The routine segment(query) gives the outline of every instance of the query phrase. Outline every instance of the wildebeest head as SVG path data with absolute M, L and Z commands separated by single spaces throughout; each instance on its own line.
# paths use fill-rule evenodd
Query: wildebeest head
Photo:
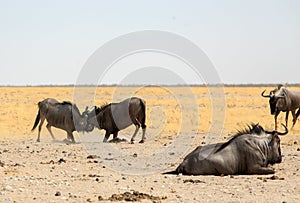
M 280 140 L 279 135 L 286 135 L 288 132 L 288 130 L 286 126 L 282 124 L 284 126 L 285 130 L 285 132 L 279 132 L 275 130 L 274 131 L 270 131 L 264 130 L 264 129 L 261 125 L 252 123 L 251 125 L 248 125 L 248 129 L 240 130 L 238 131 L 234 137 L 235 137 L 246 134 L 265 135 L 269 136 L 268 137 L 268 142 L 267 140 L 269 152 L 268 155 L 267 159 L 269 164 L 281 163 L 282 159 L 280 144 Z M 230 144 L 230 141 L 222 145 L 218 151 L 219 151 Z
M 266 90 L 264 90 L 261 94 L 261 96 L 268 98 L 269 98 L 269 102 L 270 106 L 271 115 L 274 115 L 278 113 L 282 110 L 284 110 L 284 108 L 286 105 L 286 100 L 287 94 L 286 96 L 286 91 L 285 87 L 281 86 L 278 86 L 278 89 L 271 90 L 269 95 L 266 95 L 264 94 Z
M 72 106 L 72 111 L 74 124 L 76 129 L 76 131 L 81 132 L 89 132 L 93 130 L 93 125 L 89 124 L 88 121 L 88 107 L 86 107 L 85 111 L 81 114 L 78 108 L 74 103 Z
M 88 109 L 88 105 L 85 110 L 82 114 L 82 117 L 83 115 L 85 121 L 83 122 L 86 122 L 84 131 L 89 132 L 93 131 L 94 127 L 94 126 L 93 124 L 88 122 L 90 111 Z
M 88 118 L 87 121 L 89 126 L 92 126 L 93 129 L 95 127 L 100 128 L 99 125 L 98 120 L 97 122 L 97 117 L 100 116 L 101 112 L 102 109 L 96 106 L 95 106 L 91 109 L 93 110 L 88 111 L 87 114 Z
M 280 144 L 280 139 L 278 135 L 286 135 L 288 132 L 288 130 L 286 126 L 282 124 L 284 126 L 285 130 L 285 132 L 271 131 L 265 131 L 267 134 L 271 134 L 269 145 L 269 150 L 270 148 L 271 153 L 269 153 L 269 155 L 268 159 L 270 164 L 281 163 L 282 159 Z
M 276 135 L 275 134 L 272 138 L 271 142 L 269 144 L 270 147 L 272 152 L 272 157 L 270 157 L 270 164 L 281 163 L 282 159 L 280 144 L 280 138 Z

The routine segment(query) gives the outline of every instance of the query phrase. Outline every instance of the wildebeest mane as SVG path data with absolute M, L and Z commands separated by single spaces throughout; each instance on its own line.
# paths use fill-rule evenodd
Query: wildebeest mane
M 69 101 L 64 101 L 60 104 L 65 105 L 71 105 L 73 104 Z
M 69 101 L 63 101 L 62 103 L 58 103 L 56 104 L 65 105 L 71 105 L 72 109 L 72 114 L 74 110 L 78 115 L 82 115 L 81 114 L 76 104 L 73 104 Z
M 247 127 L 241 130 L 237 130 L 237 132 L 232 138 L 245 134 L 255 134 L 259 135 L 264 132 L 264 130 L 258 123 L 256 124 L 252 123 L 249 125 L 248 123 Z
M 111 105 L 111 102 L 110 104 L 106 103 L 103 104 L 99 107 L 97 108 L 96 113 L 96 114 L 102 111 Z
M 236 134 L 233 135 L 230 140 L 222 144 L 216 152 L 218 152 L 225 148 L 227 146 L 231 143 L 236 139 L 242 135 L 249 134 L 247 135 L 252 134 L 254 134 L 259 135 L 264 132 L 264 129 L 258 124 L 251 123 L 250 125 L 248 124 L 246 128 L 238 130 L 237 130 Z

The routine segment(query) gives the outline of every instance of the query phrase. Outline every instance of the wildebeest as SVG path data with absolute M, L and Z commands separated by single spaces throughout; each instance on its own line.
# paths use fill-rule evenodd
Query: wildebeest
M 113 140 L 117 140 L 118 132 L 123 129 L 124 129 L 133 124 L 137 127 L 131 139 L 131 143 L 133 143 L 136 135 L 141 126 L 143 131 L 142 138 L 140 142 L 141 143 L 145 142 L 145 135 L 146 127 L 145 123 L 146 115 L 146 105 L 144 100 L 140 98 L 136 97 L 132 97 L 124 100 L 118 103 L 114 103 L 106 104 L 100 107 L 95 107 L 94 110 L 89 113 L 89 117 L 88 122 L 100 129 L 104 129 L 106 132 L 104 137 L 103 142 L 107 142 L 108 138 L 109 138 L 110 134 L 113 134 Z
M 280 163 L 282 160 L 280 145 L 280 139 L 277 135 L 284 135 L 288 133 L 288 129 L 285 126 L 285 132 L 281 133 L 276 131 L 269 132 L 264 130 L 260 125 L 256 124 L 256 125 L 253 124 L 247 129 L 240 131 L 228 141 L 224 143 L 211 144 L 197 147 L 196 149 L 186 156 L 182 163 L 179 165 L 175 171 L 168 172 L 165 174 L 177 174 L 181 173 L 184 175 L 219 175 L 224 174 L 224 175 L 247 174 L 272 174 L 276 172 L 272 169 L 267 167 L 269 164 Z
M 39 108 L 32 131 L 36 128 L 39 123 L 37 142 L 40 142 L 40 134 L 45 118 L 48 122 L 46 126 L 51 135 L 54 140 L 55 138 L 51 130 L 51 126 L 67 131 L 67 139 L 75 143 L 73 135 L 73 131 L 93 131 L 93 126 L 87 123 L 88 115 L 87 109 L 81 114 L 79 110 L 76 105 L 65 101 L 61 103 L 52 98 L 48 98 L 44 100 L 37 103 Z
M 292 91 L 288 90 L 287 88 L 282 85 L 279 85 L 277 89 L 272 90 L 269 95 L 264 95 L 264 94 L 266 90 L 265 90 L 260 94 L 264 97 L 270 98 L 269 100 L 271 115 L 274 115 L 275 125 L 275 130 L 277 130 L 277 118 L 280 112 L 286 112 L 286 118 L 285 116 L 286 126 L 288 126 L 288 121 L 289 111 L 291 111 L 293 118 L 293 124 L 292 128 L 294 126 L 300 113 L 300 92 Z M 298 109 L 297 113 L 294 112 Z

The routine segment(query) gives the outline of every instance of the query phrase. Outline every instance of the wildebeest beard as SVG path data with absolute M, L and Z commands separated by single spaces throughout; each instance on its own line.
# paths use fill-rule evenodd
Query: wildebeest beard
M 94 130 L 94 125 L 89 123 L 88 123 L 84 131 L 82 132 L 90 132 Z

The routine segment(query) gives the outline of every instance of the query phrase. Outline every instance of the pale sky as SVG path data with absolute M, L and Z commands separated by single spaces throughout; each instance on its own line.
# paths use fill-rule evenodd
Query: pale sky
M 133 32 L 147 30 L 159 30 L 174 33 L 188 39 L 202 49 L 213 64 L 223 83 L 237 84 L 258 83 L 300 83 L 300 0 L 256 0 L 242 1 L 238 0 L 218 1 L 178 1 L 174 0 L 166 1 L 157 0 L 145 1 L 138 0 L 124 1 L 38 1 L 28 0 L 24 1 L 0 0 L 0 66 L 1 70 L 0 79 L 0 85 L 56 85 L 75 84 L 79 74 L 82 68 L 92 54 L 104 44 L 117 37 Z M 121 73 L 116 67 L 114 72 L 108 74 L 103 83 L 115 83 L 114 73 L 121 78 L 129 78 L 134 76 L 127 73 Z M 147 63 L 139 64 L 146 67 L 155 66 L 172 70 L 173 63 L 168 64 L 151 62 L 151 56 Z M 195 79 L 187 77 L 183 79 L 188 83 L 195 83 Z M 133 67 L 139 76 L 144 67 Z M 157 79 L 154 74 L 146 71 L 147 75 Z M 177 77 L 175 73 L 174 78 L 175 83 Z

